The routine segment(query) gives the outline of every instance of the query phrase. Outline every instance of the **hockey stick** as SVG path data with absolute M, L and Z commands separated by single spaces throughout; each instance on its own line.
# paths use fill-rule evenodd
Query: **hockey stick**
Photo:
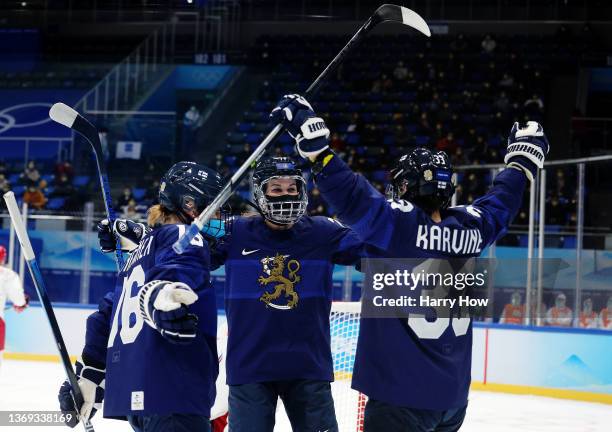
M 61 361 L 72 389 L 72 393 L 76 408 L 78 409 L 84 404 L 84 399 L 79 386 L 77 378 L 71 364 L 70 359 L 49 298 L 47 292 L 41 272 L 36 260 L 29 237 L 19 211 L 15 197 L 13 192 L 6 192 L 4 196 L 12 223 L 18 238 L 20 244 L 35 287 L 46 314 L 60 355 Z M 81 419 L 86 432 L 94 432 L 93 426 L 87 419 Z
M 375 12 L 357 31 L 349 41 L 308 88 L 303 95 L 308 99 L 315 94 L 328 76 L 334 71 L 352 49 L 375 27 L 384 22 L 395 22 L 415 29 L 427 36 L 431 35 L 428 25 L 417 13 L 405 7 L 389 4 L 383 4 Z M 174 251 L 180 254 L 188 247 L 190 243 L 204 226 L 230 197 L 246 174 L 251 165 L 263 155 L 267 148 L 281 133 L 284 128 L 279 123 L 265 138 L 235 173 L 217 196 L 194 221 L 179 240 L 173 245 Z
M 62 103 L 56 103 L 50 108 L 49 117 L 54 121 L 75 131 L 84 137 L 92 147 L 96 162 L 98 171 L 99 179 L 101 185 L 105 210 L 111 229 L 113 221 L 117 218 L 112 204 L 112 200 L 106 166 L 102 161 L 103 153 L 101 144 L 97 129 L 87 120 L 72 108 Z M 120 241 L 117 238 L 115 251 L 118 270 L 120 273 L 124 264 Z

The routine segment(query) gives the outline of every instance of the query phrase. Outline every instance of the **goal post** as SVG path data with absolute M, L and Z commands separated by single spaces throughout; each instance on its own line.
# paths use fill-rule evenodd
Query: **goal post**
M 361 302 L 333 302 L 331 310 L 330 321 L 331 347 L 335 380 L 332 384 L 332 392 L 338 424 L 340 431 L 359 432 L 363 430 L 363 421 L 366 398 L 363 394 L 351 388 L 351 383 L 359 331 Z

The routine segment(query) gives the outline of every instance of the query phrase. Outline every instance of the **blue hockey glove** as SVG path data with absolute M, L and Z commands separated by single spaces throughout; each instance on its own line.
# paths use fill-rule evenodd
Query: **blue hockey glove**
M 270 117 L 275 121 L 281 123 L 295 140 L 298 153 L 301 157 L 313 160 L 321 153 L 329 148 L 329 140 L 330 132 L 323 119 L 317 116 L 309 102 L 301 96 L 296 94 L 285 95 L 271 112 Z
M 120 239 L 122 252 L 131 252 L 138 247 L 139 242 L 150 229 L 145 225 L 141 223 L 137 223 L 126 219 L 116 219 L 113 223 L 112 230 L 108 219 L 104 219 L 97 224 L 98 236 L 101 251 L 105 253 L 114 252 L 116 247 L 116 239 Z
M 515 122 L 511 130 L 508 140 L 507 153 L 504 159 L 507 166 L 522 170 L 532 182 L 537 172 L 538 168 L 542 168 L 545 159 L 550 147 L 541 125 L 534 121 L 528 121 L 526 127 L 521 128 L 518 122 Z
M 70 427 L 76 426 L 81 418 L 91 419 L 97 410 L 101 409 L 102 403 L 104 397 L 105 379 L 105 369 L 103 367 L 97 367 L 88 364 L 80 357 L 76 363 L 76 373 L 78 380 L 78 384 L 84 399 L 83 405 L 77 411 L 72 394 L 72 388 L 70 384 L 66 379 L 59 390 L 58 398 L 60 405 L 60 410 L 65 416 L 69 414 L 71 418 L 65 417 L 65 423 Z
M 198 298 L 197 294 L 185 283 L 155 280 L 144 285 L 139 292 L 140 313 L 146 323 L 157 330 L 167 340 L 176 344 L 189 344 L 195 339 L 197 331 L 198 316 L 189 312 L 188 306 L 194 303 Z

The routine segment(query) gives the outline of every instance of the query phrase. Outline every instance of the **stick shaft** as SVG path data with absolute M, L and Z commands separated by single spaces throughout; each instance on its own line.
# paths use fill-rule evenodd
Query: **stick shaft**
M 112 225 L 117 216 L 112 205 L 112 199 L 106 166 L 103 160 L 103 153 L 101 144 L 97 129 L 87 120 L 77 112 L 77 115 L 71 128 L 82 135 L 89 143 L 92 148 L 94 155 L 98 172 L 98 176 L 102 191 L 104 205 L 107 218 L 112 230 Z M 122 270 L 124 263 L 121 247 L 120 240 L 116 238 L 116 246 L 115 253 L 118 272 Z
M 78 380 L 73 370 L 67 350 L 57 320 L 47 293 L 46 287 L 39 267 L 34 254 L 30 239 L 18 208 L 16 200 L 13 192 L 7 192 L 4 196 L 12 223 L 14 227 L 33 281 L 36 290 L 40 301 L 45 311 L 54 338 L 60 355 L 61 361 L 72 389 L 75 407 L 79 408 L 83 403 L 84 399 L 78 384 Z M 86 431 L 93 431 L 93 428 L 87 419 L 82 419 Z

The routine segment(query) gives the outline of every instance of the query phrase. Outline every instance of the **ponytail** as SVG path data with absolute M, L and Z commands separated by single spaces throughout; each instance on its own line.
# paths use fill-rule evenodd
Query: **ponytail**
M 148 226 L 152 228 L 159 225 L 163 225 L 167 223 L 170 216 L 174 215 L 174 213 L 170 211 L 166 208 L 158 204 L 156 204 L 149 208 L 147 215 L 147 222 Z

